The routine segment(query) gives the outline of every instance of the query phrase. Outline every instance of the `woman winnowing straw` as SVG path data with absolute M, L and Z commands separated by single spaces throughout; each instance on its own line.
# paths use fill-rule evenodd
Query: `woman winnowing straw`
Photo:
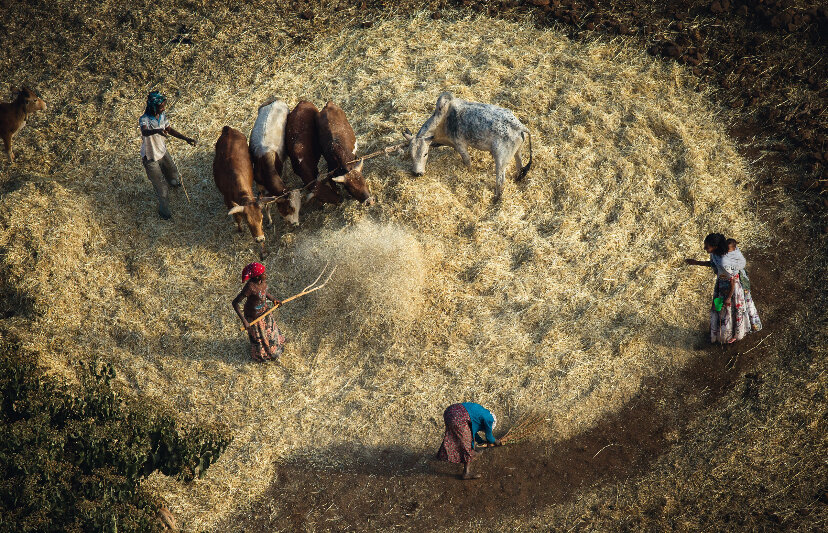
M 437 459 L 454 463 L 463 463 L 464 469 L 461 478 L 465 480 L 481 478 L 480 474 L 470 474 L 470 465 L 479 452 L 475 452 L 475 443 L 487 442 L 496 446 L 502 445 L 501 440 L 495 439 L 492 432 L 497 422 L 495 415 L 477 403 L 467 402 L 450 405 L 444 412 L 445 433 L 442 445 L 437 454 Z M 485 433 L 485 440 L 478 435 L 479 430 Z
M 268 291 L 265 274 L 265 267 L 260 263 L 254 262 L 244 268 L 242 274 L 242 281 L 247 282 L 241 291 L 232 302 L 234 308 L 248 332 L 251 348 L 250 354 L 252 359 L 256 361 L 278 360 L 283 350 L 285 338 L 276 326 L 272 312 L 254 325 L 249 324 L 267 311 L 266 299 L 270 299 L 276 306 L 281 305 L 280 301 L 274 298 Z M 245 298 L 244 312 L 241 311 L 240 303 Z
M 747 301 L 740 277 L 740 272 L 745 270 L 746 260 L 737 247 L 729 251 L 727 240 L 721 233 L 712 233 L 705 238 L 703 247 L 710 255 L 710 261 L 700 261 L 693 259 L 685 259 L 688 265 L 711 266 L 717 277 L 710 314 L 710 328 L 711 342 L 730 343 L 740 340 L 753 329 L 757 331 L 762 328 L 752 300 Z M 722 301 L 721 311 L 716 309 L 715 303 L 719 297 Z

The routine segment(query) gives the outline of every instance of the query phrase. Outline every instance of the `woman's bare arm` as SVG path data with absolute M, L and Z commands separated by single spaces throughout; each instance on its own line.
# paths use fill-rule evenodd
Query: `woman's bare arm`
M 143 137 L 159 134 L 167 137 L 168 135 L 165 129 L 161 128 L 157 129 L 153 129 L 145 127 L 141 127 L 141 132 Z
M 232 305 L 244 325 L 245 329 L 249 329 L 250 325 L 246 319 L 241 309 L 241 301 L 245 298 L 246 294 L 245 294 L 247 286 L 236 296 L 232 302 Z
M 171 127 L 171 126 L 167 126 L 165 130 L 168 134 L 174 137 L 185 141 L 191 145 L 195 146 L 196 142 L 195 139 L 190 138 L 182 134 Z

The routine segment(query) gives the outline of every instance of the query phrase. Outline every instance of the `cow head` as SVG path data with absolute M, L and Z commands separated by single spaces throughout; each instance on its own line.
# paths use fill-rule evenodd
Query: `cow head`
M 315 200 L 320 203 L 329 203 L 337 205 L 341 203 L 342 199 L 338 191 L 327 182 L 320 179 L 315 186 L 313 191 L 306 196 L 305 203 Z
M 243 205 L 239 205 L 233 202 L 233 206 L 228 212 L 228 216 L 238 216 L 243 217 L 249 228 L 252 235 L 256 241 L 263 244 L 265 237 L 262 227 L 263 217 L 261 206 L 258 201 L 251 201 Z
M 18 93 L 18 100 L 22 101 L 26 113 L 28 114 L 33 112 L 46 110 L 47 106 L 45 102 L 36 95 L 32 90 L 25 86 L 23 86 Z
M 286 197 L 281 198 L 276 202 L 278 211 L 287 223 L 297 226 L 299 225 L 299 214 L 301 206 L 301 192 L 297 189 L 293 189 L 287 193 Z
M 333 177 L 332 181 L 343 185 L 348 192 L 355 198 L 367 206 L 373 205 L 375 201 L 374 197 L 370 195 L 370 192 L 362 174 L 364 159 L 360 159 L 359 162 L 352 166 L 345 175 Z
M 407 129 L 404 133 L 405 140 L 409 141 L 409 153 L 413 163 L 412 173 L 420 177 L 424 172 L 428 153 L 435 135 L 417 136 L 412 135 Z

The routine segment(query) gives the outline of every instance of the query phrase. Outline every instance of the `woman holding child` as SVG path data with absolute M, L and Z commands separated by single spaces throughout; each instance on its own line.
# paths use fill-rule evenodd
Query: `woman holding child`
M 746 260 L 737 246 L 737 242 L 719 233 L 711 233 L 704 240 L 704 250 L 710 254 L 710 261 L 700 261 L 693 259 L 685 259 L 688 265 L 711 266 L 717 277 L 710 314 L 711 330 L 711 342 L 730 343 L 740 340 L 752 330 L 759 331 L 762 326 L 750 293 L 750 284 L 745 270 Z

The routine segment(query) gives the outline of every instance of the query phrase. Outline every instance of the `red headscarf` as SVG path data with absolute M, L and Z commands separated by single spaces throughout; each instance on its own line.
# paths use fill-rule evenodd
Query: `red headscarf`
M 253 262 L 244 267 L 242 274 L 242 281 L 245 282 L 249 279 L 257 277 L 265 273 L 265 266 L 257 262 Z

